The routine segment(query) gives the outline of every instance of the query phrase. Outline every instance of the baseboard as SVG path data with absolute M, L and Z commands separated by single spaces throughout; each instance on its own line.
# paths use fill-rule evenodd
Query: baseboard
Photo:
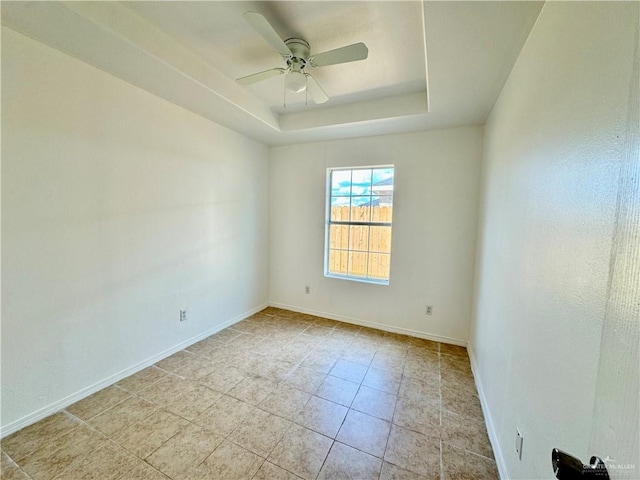
M 230 326 L 268 307 L 265 303 L 195 336 L 121 371 L 46 406 L 0 428 L 0 439 L 45 418 L 111 385 L 156 363 L 161 360 Z
M 269 306 L 317 316 L 339 321 L 352 324 L 374 328 L 381 330 L 408 335 L 444 343 L 466 347 L 467 343 L 466 341 L 438 335 L 430 334 L 400 327 L 363 320 L 340 315 L 336 315 L 331 313 L 302 308 L 290 305 L 274 302 L 269 302 Z
M 467 349 L 475 383 L 481 405 L 490 442 L 492 446 L 497 467 L 500 479 L 504 480 L 508 480 L 506 465 L 504 461 L 504 457 L 501 451 L 494 422 L 489 410 L 481 379 L 477 365 L 476 358 L 472 347 L 469 345 Z

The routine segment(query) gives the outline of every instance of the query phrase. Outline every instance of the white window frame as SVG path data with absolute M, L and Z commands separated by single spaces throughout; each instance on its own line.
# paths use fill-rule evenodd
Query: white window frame
M 384 165 L 373 165 L 338 167 L 327 167 L 326 180 L 325 222 L 324 274 L 325 277 L 380 285 L 389 285 L 391 274 L 390 269 L 388 279 L 380 279 L 343 274 L 333 273 L 329 272 L 330 242 L 330 233 L 332 224 L 349 225 L 387 226 L 391 228 L 391 235 L 393 235 L 393 216 L 391 222 L 373 222 L 370 218 L 368 222 L 336 221 L 331 222 L 331 201 L 332 197 L 331 186 L 331 175 L 333 171 L 348 170 L 350 171 L 357 170 L 393 168 L 394 185 L 396 169 L 394 164 L 388 164 Z M 390 195 L 393 208 L 393 186 Z M 371 245 L 368 245 L 367 250 L 368 255 L 372 253 L 370 249 Z M 389 253 L 389 264 L 391 260 L 391 247 Z M 349 197 L 358 196 L 350 194 Z M 351 251 L 348 247 L 347 252 Z

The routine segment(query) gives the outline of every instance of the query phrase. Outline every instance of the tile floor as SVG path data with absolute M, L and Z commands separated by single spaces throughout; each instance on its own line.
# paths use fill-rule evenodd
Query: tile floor
M 2 479 L 230 479 L 382 479 L 492 479 L 498 476 L 465 349 L 273 308 L 269 308 L 146 369 L 2 440 Z

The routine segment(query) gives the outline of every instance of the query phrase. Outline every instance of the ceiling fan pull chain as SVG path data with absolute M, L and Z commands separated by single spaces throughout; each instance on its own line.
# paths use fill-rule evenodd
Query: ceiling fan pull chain
M 286 74 L 285 76 L 285 80 L 283 83 L 283 108 L 285 109 L 287 108 L 286 101 Z
M 305 76 L 305 106 L 308 106 L 308 77 L 306 73 Z

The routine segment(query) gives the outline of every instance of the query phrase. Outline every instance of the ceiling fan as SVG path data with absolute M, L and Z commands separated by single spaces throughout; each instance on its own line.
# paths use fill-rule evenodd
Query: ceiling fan
M 299 93 L 306 90 L 314 103 L 319 104 L 325 103 L 329 98 L 322 88 L 306 70 L 308 68 L 320 67 L 366 59 L 368 55 L 368 49 L 364 43 L 357 43 L 311 56 L 309 42 L 299 38 L 291 38 L 284 41 L 269 23 L 264 16 L 256 12 L 246 12 L 244 15 L 249 24 L 273 47 L 280 53 L 286 64 L 286 68 L 275 68 L 239 78 L 237 82 L 242 85 L 249 85 L 278 75 L 285 74 L 285 88 L 295 93 Z

